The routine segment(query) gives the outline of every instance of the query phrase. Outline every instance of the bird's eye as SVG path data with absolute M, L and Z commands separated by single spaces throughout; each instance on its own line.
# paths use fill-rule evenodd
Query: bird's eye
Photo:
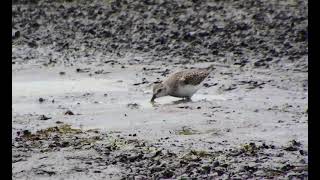
M 160 93 L 162 90 L 163 89 L 160 89 L 156 92 Z

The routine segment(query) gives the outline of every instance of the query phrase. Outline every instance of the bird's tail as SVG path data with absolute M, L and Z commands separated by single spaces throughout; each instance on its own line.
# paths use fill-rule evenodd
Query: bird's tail
M 213 65 L 208 66 L 206 69 L 211 72 L 212 71 L 216 69 L 215 66 L 216 65 L 211 64 Z

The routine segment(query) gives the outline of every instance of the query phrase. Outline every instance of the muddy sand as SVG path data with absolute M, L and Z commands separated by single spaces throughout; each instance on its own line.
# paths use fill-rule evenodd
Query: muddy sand
M 308 96 L 307 1 L 301 1 L 142 1 L 31 1 L 15 0 L 13 4 L 12 86 L 13 92 L 12 103 L 12 165 L 13 179 L 238 179 L 308 179 Z M 150 103 L 153 84 L 179 70 L 208 66 L 213 63 L 227 64 L 231 67 L 219 67 L 209 76 L 204 85 L 192 98 L 191 102 L 172 97 L 157 98 L 155 104 Z

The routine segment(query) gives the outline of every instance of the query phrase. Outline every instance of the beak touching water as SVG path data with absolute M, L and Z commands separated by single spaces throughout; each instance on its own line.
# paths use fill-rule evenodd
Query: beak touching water
M 156 96 L 154 94 L 151 99 L 151 103 L 152 101 L 153 103 L 156 98 Z

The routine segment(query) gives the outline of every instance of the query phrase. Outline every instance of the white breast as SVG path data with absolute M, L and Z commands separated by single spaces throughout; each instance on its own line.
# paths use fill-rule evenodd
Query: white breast
M 178 91 L 177 95 L 178 94 L 180 96 L 188 96 L 190 97 L 201 87 L 198 85 L 199 86 L 185 85 L 183 86 L 179 86 Z

